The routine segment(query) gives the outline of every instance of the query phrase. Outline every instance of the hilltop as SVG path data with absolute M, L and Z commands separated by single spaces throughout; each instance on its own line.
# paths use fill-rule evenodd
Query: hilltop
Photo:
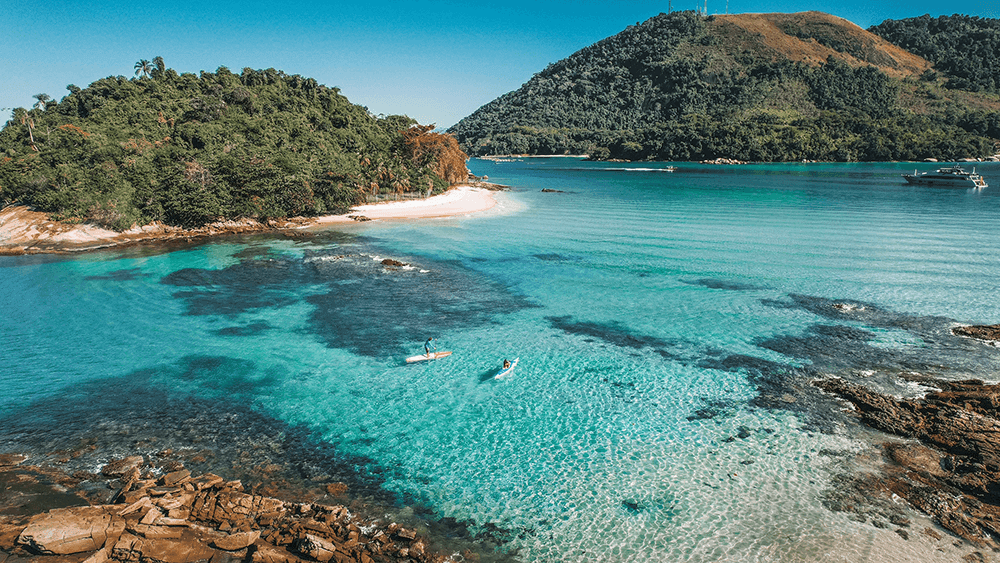
M 402 115 L 377 116 L 316 80 L 271 69 L 244 69 L 239 75 L 222 66 L 216 72 L 178 73 L 157 59 L 136 63 L 136 78 L 104 77 L 84 89 L 69 84 L 69 94 L 59 101 L 39 93 L 34 109 L 18 108 L 0 132 L 0 208 L 11 203 L 25 204 L 68 223 L 87 223 L 119 231 L 155 223 L 191 228 L 231 220 L 267 222 L 292 217 L 342 213 L 371 195 L 439 192 L 467 178 L 466 158 L 453 139 Z
M 697 160 L 723 158 L 757 161 L 827 160 L 832 161 L 915 160 L 931 157 L 952 159 L 993 155 L 996 139 L 1000 138 L 1000 98 L 994 93 L 948 88 L 949 77 L 938 74 L 930 61 L 848 21 L 820 12 L 702 16 L 691 11 L 659 15 L 585 48 L 537 73 L 522 87 L 487 104 L 449 130 L 468 154 L 588 154 L 597 159 Z

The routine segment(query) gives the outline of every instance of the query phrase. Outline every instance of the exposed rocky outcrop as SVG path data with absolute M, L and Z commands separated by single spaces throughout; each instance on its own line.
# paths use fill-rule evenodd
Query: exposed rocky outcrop
M 951 333 L 961 336 L 965 336 L 993 342 L 1000 342 L 1000 325 L 982 325 L 980 326 L 962 326 L 953 328 Z
M 100 473 L 112 484 L 120 484 L 110 504 L 57 508 L 33 515 L 7 516 L 9 510 L 0 510 L 0 562 L 10 554 L 25 556 L 86 556 L 85 563 L 103 563 L 107 561 L 146 563 L 245 562 L 263 563 L 336 562 L 442 562 L 446 557 L 430 552 L 426 539 L 399 524 L 362 519 L 345 506 L 292 502 L 246 493 L 240 481 L 227 481 L 215 474 L 194 475 L 182 468 L 155 477 L 141 457 L 136 456 L 110 461 Z M 0 461 L 0 473 L 6 473 L 4 482 L 36 479 L 45 472 L 40 468 L 18 467 L 24 460 L 23 456 L 4 456 Z M 15 467 L 19 472 L 15 479 L 9 478 Z
M 185 228 L 158 223 L 136 227 L 124 232 L 117 232 L 86 224 L 74 224 L 51 219 L 47 213 L 40 212 L 23 205 L 11 205 L 0 210 L 0 255 L 16 255 L 46 253 L 78 252 L 140 243 L 184 240 L 229 234 L 252 233 L 292 229 L 311 224 L 310 219 L 294 218 L 262 222 L 251 219 L 229 220 L 212 223 L 196 228 Z
M 937 389 L 918 399 L 898 399 L 840 379 L 829 379 L 815 382 L 817 386 L 842 398 L 853 405 L 856 416 L 865 424 L 878 430 L 920 442 L 883 444 L 889 463 L 885 478 L 871 488 L 872 492 L 888 491 L 935 518 L 942 526 L 959 536 L 975 543 L 993 548 L 1000 548 L 1000 385 L 990 385 L 978 380 L 950 381 L 910 376 L 909 380 Z

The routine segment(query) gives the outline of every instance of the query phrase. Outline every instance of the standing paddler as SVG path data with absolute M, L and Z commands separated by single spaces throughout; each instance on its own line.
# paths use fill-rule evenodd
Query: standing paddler
M 427 339 L 424 345 L 427 358 L 430 359 L 432 350 L 436 353 L 436 345 L 433 344 L 433 336 Z

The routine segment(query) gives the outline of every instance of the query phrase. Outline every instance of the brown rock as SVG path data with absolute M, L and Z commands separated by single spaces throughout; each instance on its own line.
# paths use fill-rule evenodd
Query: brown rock
M 122 477 L 132 470 L 137 469 L 144 464 L 144 458 L 141 456 L 130 456 L 123 459 L 118 459 L 110 461 L 102 468 L 101 473 L 106 476 L 111 477 Z
M 100 549 L 104 545 L 114 517 L 108 507 L 96 506 L 94 507 L 77 507 L 57 509 L 33 517 L 18 539 L 18 543 L 38 553 L 63 555 L 93 551 Z
M 163 475 L 160 480 L 161 484 L 168 486 L 173 486 L 183 482 L 191 476 L 191 471 L 184 469 L 176 471 Z
M 141 510 L 147 507 L 151 507 L 152 503 L 148 497 L 142 497 L 119 511 L 119 516 L 125 516 Z
M 141 524 L 148 525 L 152 524 L 155 521 L 163 516 L 162 512 L 155 507 L 151 507 L 145 514 L 140 521 Z
M 109 553 L 110 549 L 106 546 L 105 547 L 91 554 L 88 558 L 83 561 L 83 563 L 106 563 L 109 558 Z
M 258 544 L 252 555 L 252 563 L 300 563 L 302 560 L 286 550 L 278 547 L 271 546 L 266 544 L 262 545 Z
M 192 563 L 210 559 L 215 551 L 203 545 L 197 541 L 188 541 L 173 539 L 148 539 L 140 538 L 130 534 L 124 534 L 114 547 L 112 551 L 112 559 L 123 562 L 176 563 Z
M 334 558 L 336 551 L 336 546 L 331 542 L 323 538 L 310 534 L 305 534 L 303 538 L 296 542 L 293 546 L 297 552 L 307 556 L 317 561 L 326 562 Z
M 326 492 L 331 495 L 337 495 L 344 494 L 347 490 L 347 485 L 341 482 L 331 483 L 326 485 Z
M 0 550 L 4 550 L 8 551 L 13 550 L 21 533 L 26 527 L 23 523 L 19 525 L 0 523 Z
M 203 490 L 212 488 L 224 482 L 224 479 L 217 475 L 210 473 L 206 473 L 192 480 L 193 483 L 197 490 Z
M 127 527 L 128 530 L 145 538 L 150 539 L 178 539 L 183 537 L 183 530 L 176 527 L 160 526 L 154 526 L 142 524 L 134 524 Z
M 213 544 L 216 548 L 228 551 L 237 551 L 245 548 L 257 541 L 260 536 L 260 530 L 242 532 L 228 535 L 214 540 Z
M 953 334 L 975 338 L 983 340 L 1000 341 L 1000 325 L 980 325 L 978 326 L 966 326 L 956 327 L 952 329 Z
M 0 454 L 0 467 L 13 467 L 17 466 L 21 464 L 26 460 L 27 460 L 27 456 L 22 455 L 18 454 Z

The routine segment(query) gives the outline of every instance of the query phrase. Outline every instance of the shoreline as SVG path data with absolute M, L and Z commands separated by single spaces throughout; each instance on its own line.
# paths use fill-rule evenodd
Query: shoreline
M 121 233 L 86 224 L 69 224 L 51 219 L 47 213 L 35 211 L 23 205 L 12 205 L 0 210 L 0 256 L 77 253 L 147 243 L 191 240 L 220 235 L 286 231 L 376 220 L 409 220 L 465 216 L 491 209 L 498 203 L 491 193 L 507 187 L 484 183 L 457 185 L 439 195 L 417 200 L 387 202 L 354 206 L 348 214 L 290 218 L 262 223 L 252 219 L 227 220 L 192 229 L 188 229 L 156 223 L 130 229 Z
M 344 494 L 348 487 L 340 482 L 329 483 L 319 491 L 295 490 L 281 484 L 247 486 L 239 479 L 228 479 L 211 472 L 195 474 L 171 451 L 165 450 L 151 456 L 135 455 L 111 458 L 92 471 L 79 470 L 71 473 L 43 459 L 39 465 L 27 454 L 0 454 L 0 481 L 4 494 L 0 496 L 0 560 L 65 561 L 67 557 L 91 563 L 142 561 L 167 561 L 173 563 L 194 563 L 200 561 L 243 561 L 257 563 L 303 563 L 307 561 L 347 563 L 399 562 L 440 563 L 453 559 L 443 545 L 433 546 L 426 526 L 419 523 L 400 523 L 386 515 L 374 516 Z M 461 558 L 480 559 L 480 554 L 466 547 Z

